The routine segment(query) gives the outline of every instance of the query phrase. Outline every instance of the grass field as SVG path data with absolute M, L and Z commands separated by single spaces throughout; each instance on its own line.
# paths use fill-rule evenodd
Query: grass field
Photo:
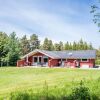
M 62 88 L 65 84 L 67 88 L 67 92 L 69 93 L 71 92 L 71 88 L 78 85 L 82 79 L 87 87 L 89 87 L 90 91 L 95 94 L 96 93 L 99 97 L 100 95 L 100 70 L 90 70 L 76 69 L 58 68 L 26 68 L 8 67 L 4 67 L 0 68 L 0 97 L 4 97 L 9 95 L 11 92 L 20 91 L 30 90 L 31 89 L 35 91 L 41 90 L 46 83 L 50 89 L 55 88 L 53 87 Z

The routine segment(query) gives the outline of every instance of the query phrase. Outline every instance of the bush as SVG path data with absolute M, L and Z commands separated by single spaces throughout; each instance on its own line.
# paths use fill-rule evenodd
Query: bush
M 68 99 L 71 100 L 91 100 L 91 96 L 90 93 L 89 88 L 85 87 L 82 81 L 80 82 L 80 86 L 77 87 L 72 89 L 72 93 L 69 95 Z
M 100 59 L 97 59 L 95 62 L 95 64 L 100 65 Z
M 25 92 L 19 92 L 13 93 L 10 95 L 10 99 L 8 100 L 100 100 L 100 99 L 97 95 L 96 97 L 96 94 L 92 94 L 89 89 L 89 88 L 84 85 L 83 81 L 80 82 L 79 86 L 73 88 L 71 93 L 69 95 L 66 93 L 67 87 L 68 86 L 63 87 L 66 89 L 60 89 L 60 92 L 56 92 L 59 91 L 58 86 L 56 89 L 55 87 L 53 91 L 51 91 L 48 89 L 48 85 L 46 81 L 45 82 L 45 83 L 43 87 L 42 91 L 36 92 L 38 93 L 33 93 L 33 90 Z M 51 92 L 53 92 L 53 96 L 52 94 Z
M 10 100 L 31 100 L 31 96 L 27 93 L 20 92 L 16 93 L 11 93 Z

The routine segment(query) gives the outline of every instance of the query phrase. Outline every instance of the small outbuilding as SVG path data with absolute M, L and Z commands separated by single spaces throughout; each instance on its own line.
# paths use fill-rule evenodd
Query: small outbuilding
M 17 65 L 18 67 L 27 66 L 35 66 L 39 67 L 37 66 L 46 67 L 67 67 L 78 68 L 76 67 L 80 68 L 78 67 L 85 68 L 93 68 L 95 66 L 96 50 L 77 50 L 73 51 L 75 50 L 59 51 L 49 51 L 36 49 L 36 50 L 33 51 L 27 54 L 21 58 L 22 59 L 17 61 Z

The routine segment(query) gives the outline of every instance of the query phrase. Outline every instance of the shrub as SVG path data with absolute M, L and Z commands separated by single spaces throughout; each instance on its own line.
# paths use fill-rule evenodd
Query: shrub
M 17 92 L 15 93 L 11 93 L 10 100 L 31 100 L 31 96 L 27 93 L 23 92 Z
M 89 88 L 88 88 L 84 86 L 83 81 L 81 81 L 80 84 L 81 85 L 72 89 L 72 93 L 69 95 L 68 99 L 71 100 L 91 100 L 91 96 L 90 93 Z
M 100 98 L 94 94 L 90 92 L 89 88 L 84 85 L 83 81 L 80 82 L 79 86 L 73 88 L 71 93 L 69 95 L 66 93 L 67 87 L 66 85 L 65 87 L 61 89 L 60 87 L 60 89 L 57 87 L 53 89 L 53 92 L 51 88 L 51 91 L 50 91 L 47 83 L 46 80 L 42 90 L 37 92 L 38 93 L 34 93 L 33 90 L 25 92 L 20 92 L 12 93 L 9 100 L 100 100 Z

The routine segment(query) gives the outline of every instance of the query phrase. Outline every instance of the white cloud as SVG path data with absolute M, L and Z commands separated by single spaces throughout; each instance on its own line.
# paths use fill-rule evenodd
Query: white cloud
M 74 41 L 78 41 L 81 37 L 82 38 L 88 42 L 92 42 L 95 47 L 96 47 L 100 44 L 99 40 L 100 34 L 97 33 L 97 29 L 95 25 L 90 22 L 90 23 L 88 22 L 83 24 L 81 23 L 71 23 L 71 21 L 76 20 L 69 17 L 68 19 L 67 15 L 68 13 L 68 17 L 70 15 L 79 15 L 80 13 L 73 9 L 69 7 L 65 11 L 65 8 L 57 9 L 63 13 L 67 13 L 66 14 L 64 17 L 66 16 L 66 20 L 61 16 L 58 13 L 50 12 L 47 11 L 42 9 L 38 9 L 38 7 L 29 7 L 29 3 L 28 6 L 24 5 L 20 5 L 15 2 L 12 2 L 11 5 L 14 5 L 10 7 L 14 8 L 7 11 L 9 12 L 5 12 L 1 11 L 0 13 L 0 17 L 1 16 L 5 18 L 3 22 L 3 19 L 0 24 L 0 29 L 1 31 L 5 31 L 9 33 L 12 33 L 10 32 L 15 31 L 17 34 L 17 36 L 22 37 L 25 33 L 29 37 L 30 34 L 35 32 L 39 34 L 40 40 L 42 40 L 46 37 L 50 38 L 48 39 L 53 39 L 54 43 L 56 41 L 71 41 L 69 42 L 76 40 Z M 82 22 L 84 21 L 82 20 L 81 20 Z M 28 7 L 30 8 L 27 8 Z M 10 14 L 11 13 L 13 14 Z

